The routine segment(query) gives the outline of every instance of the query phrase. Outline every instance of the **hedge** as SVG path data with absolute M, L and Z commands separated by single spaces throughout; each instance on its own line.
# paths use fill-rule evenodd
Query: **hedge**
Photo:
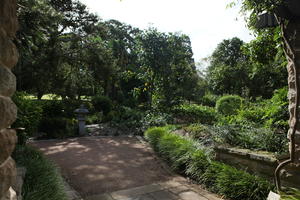
M 165 160 L 169 163 L 171 167 L 181 173 L 206 186 L 210 190 L 232 200 L 262 200 L 267 198 L 269 191 L 274 189 L 273 185 L 260 177 L 252 175 L 244 171 L 234 168 L 230 166 L 210 159 L 210 157 L 206 150 L 193 141 L 171 133 L 167 128 L 157 127 L 148 129 L 145 133 L 145 136 L 156 152 Z
M 186 123 L 196 123 L 209 124 L 213 124 L 217 121 L 216 114 L 217 114 L 214 108 L 211 108 L 211 107 L 194 104 L 183 104 L 178 106 L 177 106 L 174 108 L 173 109 L 174 116 L 182 120 Z

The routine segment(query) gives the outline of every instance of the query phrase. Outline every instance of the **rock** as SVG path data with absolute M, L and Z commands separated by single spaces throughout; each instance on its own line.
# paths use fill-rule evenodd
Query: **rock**
M 7 68 L 0 65 L 0 95 L 5 96 L 11 97 L 15 91 L 16 89 L 16 78 L 14 74 Z
M 17 108 L 16 106 L 10 98 L 2 96 L 0 96 L 0 130 L 8 127 L 16 120 L 17 114 Z
M 5 31 L 6 32 L 8 37 L 13 38 L 18 28 L 17 18 L 16 13 L 16 0 L 1 0 L 0 3 L 0 27 L 2 27 Z M 1 48 L 2 50 L 2 45 Z
M 10 158 L 8 158 L 5 162 L 0 165 L 0 197 L 2 197 L 6 195 L 9 189 L 14 182 L 15 182 L 16 172 L 15 162 Z
M 11 188 L 10 188 L 5 197 L 2 199 L 0 200 L 19 200 L 17 197 L 17 195 L 15 191 Z
M 0 142 L 1 140 L 0 147 L 1 151 L 0 152 L 0 163 L 2 163 L 10 156 L 14 149 L 15 145 L 17 141 L 16 131 L 9 129 L 4 129 L 0 131 Z
M 19 56 L 16 47 L 12 41 L 10 40 L 5 39 L 0 37 L 0 47 L 1 45 L 0 52 L 0 64 L 2 63 L 5 67 L 12 68 L 17 64 L 18 58 Z
M 22 167 L 18 167 L 17 169 L 17 173 L 16 182 L 14 183 L 12 187 L 16 192 L 17 198 L 18 200 L 22 200 L 22 188 L 26 172 L 26 168 Z
M 271 191 L 269 194 L 268 199 L 266 200 L 280 200 L 280 195 L 277 194 Z

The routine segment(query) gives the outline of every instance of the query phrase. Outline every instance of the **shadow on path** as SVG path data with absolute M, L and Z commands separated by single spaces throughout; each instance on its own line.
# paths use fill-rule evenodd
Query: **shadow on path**
M 169 180 L 175 177 L 171 173 L 164 169 L 163 165 L 159 159 L 154 155 L 153 151 L 134 137 L 84 137 L 80 138 L 61 140 L 37 141 L 31 143 L 31 145 L 36 147 L 40 150 L 60 167 L 63 174 L 71 186 L 83 197 L 111 192 L 151 184 L 156 182 Z

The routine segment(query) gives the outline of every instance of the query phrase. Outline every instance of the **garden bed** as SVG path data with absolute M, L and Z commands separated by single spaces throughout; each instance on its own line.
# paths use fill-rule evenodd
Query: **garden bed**
M 63 179 L 54 164 L 45 158 L 42 153 L 38 151 L 31 147 L 25 146 L 17 146 L 17 147 L 13 156 L 15 160 L 18 165 L 23 166 L 27 169 L 23 187 L 23 193 L 22 191 L 23 200 L 66 200 L 68 199 L 65 191 Z
M 175 134 L 171 133 L 169 127 L 160 128 L 156 127 L 147 130 L 145 134 L 146 137 L 153 148 L 161 157 L 167 161 L 174 170 L 183 174 L 204 185 L 213 192 L 220 194 L 227 198 L 234 200 L 259 200 L 267 198 L 269 191 L 274 190 L 274 185 L 262 178 L 251 174 L 214 160 L 206 148 L 191 140 Z

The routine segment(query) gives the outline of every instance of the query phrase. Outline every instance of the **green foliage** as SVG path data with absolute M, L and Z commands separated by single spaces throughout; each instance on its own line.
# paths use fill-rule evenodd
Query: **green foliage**
M 282 4 L 283 0 L 243 0 L 242 3 L 242 7 L 241 11 L 244 13 L 248 13 L 247 17 L 248 16 L 249 16 L 247 20 L 248 22 L 248 26 L 253 29 L 255 29 L 255 24 L 257 20 L 259 14 L 260 14 L 265 11 L 274 11 L 274 10 L 277 6 Z M 250 16 L 249 14 L 250 11 Z
M 152 146 L 157 152 L 158 149 L 158 143 L 163 134 L 166 132 L 166 129 L 162 127 L 152 127 L 154 128 L 150 128 L 145 132 L 145 136 L 146 138 Z
M 89 124 L 98 124 L 102 122 L 104 117 L 103 118 L 103 114 L 100 112 L 101 113 L 97 112 L 94 112 L 96 113 L 89 114 L 86 118 L 86 123 Z
M 65 192 L 64 184 L 61 176 L 56 168 L 53 163 L 48 160 L 43 156 L 41 152 L 39 152 L 33 148 L 28 146 L 18 146 L 13 154 L 13 157 L 18 165 L 26 167 L 26 174 L 22 191 L 22 195 L 24 200 L 42 200 L 40 199 L 49 200 L 67 200 L 67 196 Z
M 146 112 L 142 120 L 143 126 L 146 129 L 150 127 L 157 126 L 165 126 L 169 123 L 172 122 L 172 118 L 170 114 L 164 113 L 152 111 L 153 112 Z
M 244 42 L 237 37 L 227 40 L 223 40 L 217 47 L 214 51 L 210 58 L 210 64 L 208 67 L 206 78 L 208 79 L 208 85 L 214 93 L 218 94 L 222 94 L 226 93 L 229 94 L 233 94 L 244 95 L 246 92 L 246 88 L 248 80 L 248 66 L 245 54 L 243 54 L 242 49 Z
M 39 100 L 44 94 L 52 93 L 60 96 L 64 99 L 79 99 L 83 96 L 93 96 L 97 94 L 103 94 L 113 101 L 126 106 L 133 107 L 143 103 L 151 108 L 154 103 L 161 107 L 176 105 L 183 100 L 197 100 L 204 92 L 205 88 L 204 79 L 199 76 L 196 71 L 190 39 L 187 35 L 160 32 L 153 28 L 143 31 L 115 20 L 104 21 L 89 12 L 86 6 L 78 1 L 73 1 L 19 0 L 20 31 L 17 36 L 17 44 L 20 50 L 20 61 L 14 71 L 18 80 L 18 89 L 37 95 Z M 155 94 L 159 97 L 157 102 L 151 101 Z M 104 110 L 104 115 L 109 114 L 110 110 Z
M 289 188 L 289 189 L 280 193 L 281 197 L 282 200 L 296 200 L 300 199 L 300 190 L 298 189 L 293 188 Z
M 241 109 L 237 111 L 236 115 L 228 116 L 223 116 L 219 117 L 218 124 L 222 125 L 231 124 L 239 124 L 241 125 L 246 124 L 254 126 L 258 126 L 263 127 L 274 130 L 277 133 L 285 134 L 288 130 L 289 126 L 288 125 L 288 121 L 289 115 L 288 110 L 287 87 L 277 90 L 276 89 L 272 98 L 268 100 L 258 100 L 254 103 L 249 102 L 245 102 Z
M 229 125 L 225 126 L 212 127 L 212 131 L 213 135 L 212 136 L 215 142 L 221 144 L 227 144 L 244 148 L 249 149 L 257 150 L 261 150 L 280 153 L 287 152 L 288 148 L 287 147 L 287 140 L 285 134 L 279 134 L 269 129 L 265 128 L 258 128 L 251 126 L 243 125 L 245 126 L 239 125 Z
M 140 110 L 131 108 L 129 107 L 124 106 L 120 107 L 115 111 L 110 112 L 108 117 L 110 117 L 110 119 L 105 118 L 107 119 L 104 120 L 111 120 L 111 124 L 121 129 L 130 131 L 131 134 L 141 134 L 141 130 L 143 126 L 142 123 L 142 119 L 144 115 Z
M 173 110 L 174 116 L 184 121 L 185 122 L 189 122 L 193 123 L 197 122 L 205 124 L 213 124 L 216 120 L 216 114 L 215 109 L 210 107 L 193 104 L 183 104 L 179 106 L 176 106 Z
M 43 139 L 58 138 L 64 138 L 74 136 L 76 135 L 76 127 L 77 123 L 76 120 L 72 119 L 65 118 L 61 117 L 46 117 L 48 118 L 43 118 L 43 119 L 39 125 L 39 131 L 43 133 L 39 137 L 39 139 Z
M 238 170 L 232 167 L 226 165 L 222 165 L 222 170 L 218 172 L 218 176 L 216 180 L 216 185 L 219 193 L 224 195 L 228 198 L 234 200 L 238 200 L 245 199 L 243 200 L 265 199 L 268 195 L 269 191 L 273 189 L 273 188 L 269 182 L 259 177 L 251 175 L 243 171 Z
M 41 105 L 36 101 L 30 100 L 31 99 L 26 99 L 27 94 L 23 92 L 16 92 L 13 97 L 13 100 L 18 108 L 18 114 L 16 122 L 13 125 L 14 128 L 25 128 L 25 132 L 21 134 L 27 134 L 26 133 L 30 136 L 32 136 L 37 132 L 39 124 L 42 118 L 43 109 Z M 22 137 L 21 135 L 19 136 Z
M 239 109 L 240 109 L 242 105 L 242 101 L 243 101 L 241 97 L 234 95 L 226 95 L 222 97 L 216 102 L 216 109 L 218 113 L 228 116 L 228 115 L 232 115 L 236 114 Z
M 219 96 L 209 93 L 207 94 L 206 94 L 202 97 L 200 101 L 202 105 L 211 107 L 215 107 L 216 105 L 217 99 L 218 101 Z
M 266 105 L 264 119 L 266 119 L 267 120 L 265 124 L 266 127 L 269 127 L 278 129 L 285 133 L 287 132 L 289 127 L 288 123 L 289 115 L 288 110 L 288 106 L 287 89 L 286 87 L 275 91 L 273 97 L 268 101 Z
M 64 105 L 62 101 L 58 100 L 43 100 L 39 103 L 42 105 L 43 109 L 43 118 L 50 118 L 61 117 L 65 116 Z M 75 107 L 74 111 L 76 109 Z
M 171 133 L 167 128 L 156 127 L 147 130 L 145 133 L 146 138 L 153 147 L 163 158 L 169 162 L 173 169 L 178 170 L 200 183 L 205 184 L 206 187 L 215 192 L 224 195 L 224 197 L 236 200 L 244 199 L 245 200 L 257 200 L 266 199 L 270 190 L 274 189 L 274 186 L 264 179 L 251 175 L 246 172 L 236 169 L 227 165 L 212 161 L 210 159 L 206 152 L 192 141 Z
M 98 95 L 92 98 L 92 103 L 94 107 L 97 112 L 101 112 L 102 111 L 104 115 L 106 115 L 112 110 L 112 106 L 113 108 L 112 101 L 108 98 L 110 97 Z
M 200 142 L 201 144 L 206 145 L 210 145 L 214 142 L 214 138 L 212 130 L 208 126 L 200 124 L 190 124 L 190 125 L 182 127 L 183 130 L 188 133 L 188 136 Z
M 287 83 L 287 71 L 285 67 L 287 63 L 283 48 L 281 44 L 281 38 L 280 27 L 276 28 L 272 28 L 259 31 L 256 38 L 248 43 L 243 43 L 239 38 L 234 38 L 227 40 L 223 40 L 214 51 L 210 58 L 210 64 L 207 71 L 206 78 L 208 82 L 208 85 L 213 92 L 218 95 L 227 94 L 236 94 L 240 96 L 252 98 L 260 97 L 269 98 L 272 96 L 274 90 L 284 87 Z

